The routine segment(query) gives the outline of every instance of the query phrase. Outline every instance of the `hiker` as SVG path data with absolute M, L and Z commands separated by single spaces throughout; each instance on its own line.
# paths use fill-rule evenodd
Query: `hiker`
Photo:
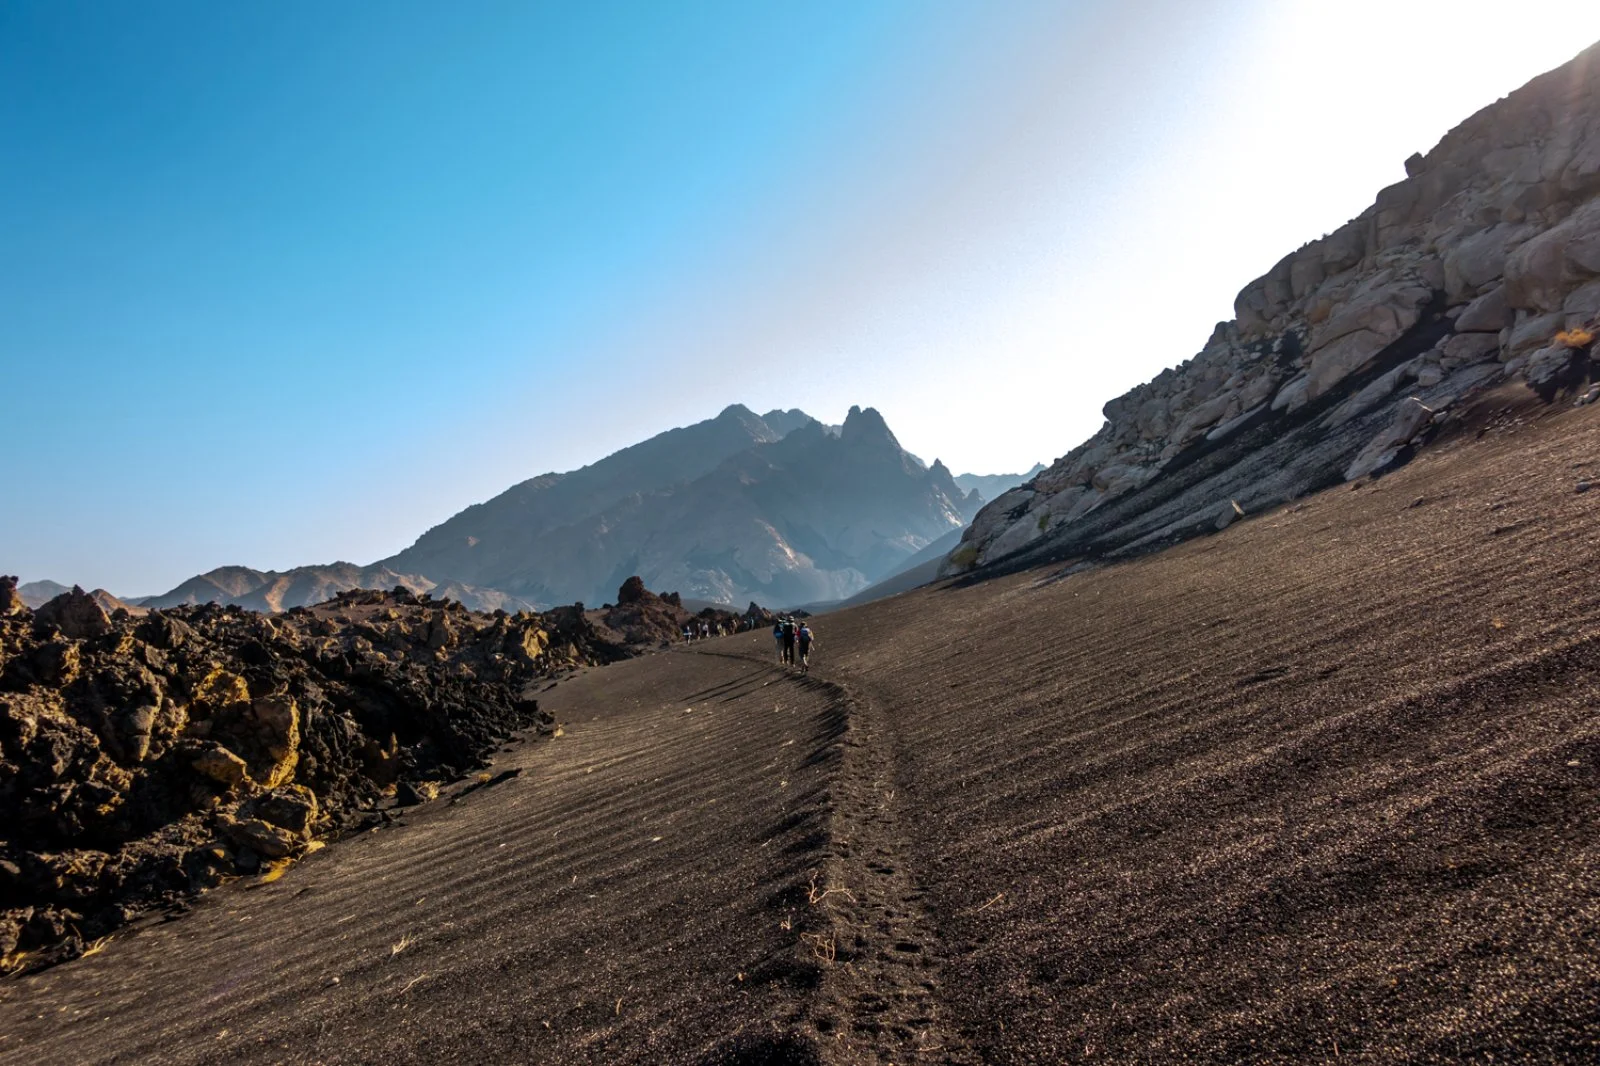
M 783 628 L 781 620 L 774 623 L 773 634 L 777 658 L 780 663 L 784 662 L 783 635 Z
M 789 665 L 793 665 L 795 661 L 796 626 L 793 618 L 786 617 L 782 624 L 783 648 L 783 661 Z
M 814 635 L 807 624 L 802 621 L 797 634 L 800 665 L 803 672 L 809 672 L 809 655 L 815 639 Z

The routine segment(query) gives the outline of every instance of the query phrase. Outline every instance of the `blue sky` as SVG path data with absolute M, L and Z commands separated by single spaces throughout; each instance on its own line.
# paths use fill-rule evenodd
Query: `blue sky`
M 1600 36 L 1600 17 L 1581 4 L 1544 3 L 1572 36 L 1509 46 L 1492 31 L 1493 5 L 1140 0 L 1124 2 L 534 3 L 12 3 L 0 7 L 0 341 L 10 443 L 1 456 L 0 570 L 145 594 L 225 562 L 268 567 L 389 555 L 456 510 L 544 470 L 567 469 L 730 404 L 795 407 L 835 421 L 852 402 L 879 406 L 908 448 L 966 471 L 1018 469 L 1057 457 L 1096 429 L 1103 401 L 1196 351 L 1237 290 L 1286 252 L 1360 211 L 1412 150 L 1427 148 L 1453 123 Z M 1420 75 L 1414 33 L 1427 29 L 1436 66 Z

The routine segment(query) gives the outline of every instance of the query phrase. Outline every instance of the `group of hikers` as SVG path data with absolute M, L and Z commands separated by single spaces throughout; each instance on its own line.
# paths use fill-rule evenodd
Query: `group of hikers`
M 683 627 L 682 634 L 685 641 L 690 642 L 697 640 L 730 635 L 738 630 L 737 623 L 727 623 L 719 621 L 693 620 Z
M 790 616 L 785 616 L 775 623 L 773 633 L 778 661 L 787 666 L 799 665 L 802 672 L 808 672 L 810 652 L 816 642 L 814 635 L 806 622 L 797 620 Z
M 779 663 L 788 666 L 798 666 L 802 672 L 808 672 L 810 653 L 816 642 L 813 632 L 805 621 L 787 615 L 776 619 L 772 632 Z M 740 617 L 731 622 L 702 619 L 692 619 L 682 627 L 682 636 L 686 643 L 729 635 L 755 628 L 761 623 L 755 618 L 747 619 Z

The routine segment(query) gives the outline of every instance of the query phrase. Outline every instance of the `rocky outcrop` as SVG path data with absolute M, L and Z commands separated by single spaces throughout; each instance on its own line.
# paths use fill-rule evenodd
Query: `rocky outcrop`
M 319 606 L 269 615 L 214 604 L 152 611 L 141 618 L 121 609 L 108 614 L 93 596 L 75 588 L 33 611 L 14 605 L 0 621 L 0 970 L 68 957 L 145 907 L 173 900 L 304 850 L 321 836 L 375 822 L 401 783 L 413 797 L 478 765 L 510 731 L 545 722 L 533 693 L 554 674 L 627 656 L 637 650 L 576 607 L 542 614 L 485 614 L 404 590 L 346 592 Z M 644 591 L 632 609 L 666 602 Z M 1 596 L 15 579 L 0 579 Z
M 23 610 L 26 606 L 19 592 L 19 580 L 16 576 L 6 575 L 0 575 L 0 617 L 7 616 Z
M 1463 397 L 1508 377 L 1524 381 L 1549 401 L 1586 381 L 1600 306 L 1600 45 L 1461 123 L 1428 154 L 1407 160 L 1407 179 L 1381 191 L 1372 207 L 1342 228 L 1295 251 L 1238 294 L 1233 321 L 1221 323 L 1197 356 L 1107 404 L 1102 430 L 1044 471 L 982 510 L 942 568 L 946 576 L 994 563 L 1055 556 L 1119 554 L 1178 539 L 1344 479 L 1382 472 L 1414 454 Z

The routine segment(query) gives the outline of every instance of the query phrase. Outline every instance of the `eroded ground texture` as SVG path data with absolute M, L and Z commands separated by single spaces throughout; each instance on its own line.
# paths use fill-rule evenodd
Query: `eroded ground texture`
M 1066 562 L 968 586 L 927 589 L 817 620 L 817 660 L 808 678 L 779 668 L 765 633 L 734 636 L 590 671 L 539 696 L 561 733 L 499 752 L 485 787 L 453 786 L 392 824 L 325 849 L 267 884 L 243 881 L 209 894 L 184 918 L 118 933 L 88 957 L 0 984 L 0 1061 L 8 1063 L 541 1063 L 1594 1062 L 1600 1052 L 1600 521 L 1600 418 L 1594 407 L 1526 410 L 1491 394 L 1446 438 L 1403 469 L 1238 521 L 1221 533 L 1119 565 L 1085 569 Z

